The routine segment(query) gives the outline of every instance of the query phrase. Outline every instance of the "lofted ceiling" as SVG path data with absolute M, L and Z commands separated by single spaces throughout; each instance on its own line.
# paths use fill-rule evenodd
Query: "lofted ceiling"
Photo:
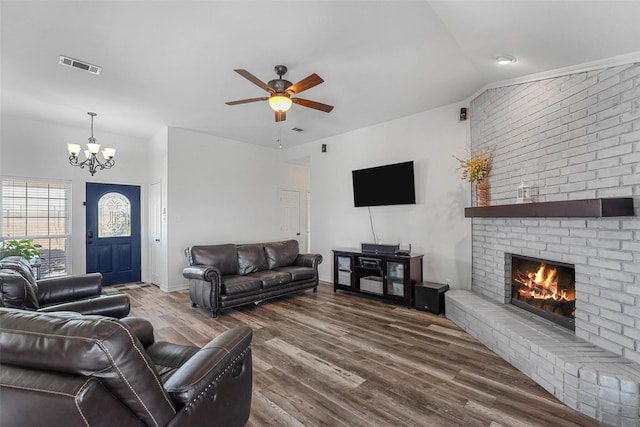
M 1 68 L 0 72 L 1 108 L 4 120 L 16 116 L 80 127 L 89 127 L 88 110 L 98 113 L 94 127 L 97 139 L 102 131 L 148 139 L 166 126 L 185 128 L 248 143 L 274 147 L 279 137 L 286 148 L 446 105 L 465 101 L 486 85 L 523 76 L 640 52 L 640 1 L 522 1 L 518 0 L 416 1 L 1 1 L 0 17 Z M 287 114 L 287 121 L 277 124 L 267 102 L 228 106 L 225 101 L 265 96 L 265 92 L 232 70 L 244 68 L 265 82 L 277 77 L 273 69 L 278 63 L 288 66 L 287 80 L 295 82 L 315 72 L 326 81 L 304 93 L 301 97 L 336 106 L 330 114 L 295 105 Z M 60 54 L 104 67 L 99 76 L 57 64 Z M 505 53 L 517 57 L 517 63 L 499 67 L 494 58 Z

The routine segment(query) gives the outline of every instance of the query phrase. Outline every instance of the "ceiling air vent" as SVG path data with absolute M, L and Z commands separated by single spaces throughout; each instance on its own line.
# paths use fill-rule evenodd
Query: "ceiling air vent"
M 297 132 L 302 132 L 303 130 L 303 129 L 296 127 L 295 127 L 290 130 Z
M 97 75 L 101 74 L 102 67 L 85 62 L 81 61 L 62 55 L 60 55 L 59 64 L 67 66 L 72 67 Z

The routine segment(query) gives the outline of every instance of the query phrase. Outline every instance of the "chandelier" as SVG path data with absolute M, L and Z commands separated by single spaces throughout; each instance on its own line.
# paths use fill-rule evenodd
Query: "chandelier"
M 68 143 L 67 147 L 69 154 L 69 161 L 72 166 L 79 166 L 81 169 L 87 167 L 92 176 L 99 170 L 109 169 L 116 164 L 113 158 L 117 150 L 113 148 L 106 148 L 102 150 L 102 155 L 105 160 L 103 164 L 98 158 L 97 155 L 100 150 L 100 144 L 97 144 L 93 134 L 93 119 L 98 114 L 91 112 L 86 113 L 91 116 L 91 137 L 88 139 L 87 148 L 84 152 L 85 161 L 80 162 L 79 156 L 81 149 L 80 144 Z

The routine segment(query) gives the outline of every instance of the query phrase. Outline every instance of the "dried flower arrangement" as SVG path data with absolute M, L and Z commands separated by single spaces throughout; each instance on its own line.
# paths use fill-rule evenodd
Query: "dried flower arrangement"
M 458 170 L 462 169 L 462 179 L 471 182 L 482 181 L 487 178 L 492 168 L 493 154 L 493 149 L 486 149 L 478 153 L 470 152 L 469 160 L 464 160 L 454 156 L 460 163 Z

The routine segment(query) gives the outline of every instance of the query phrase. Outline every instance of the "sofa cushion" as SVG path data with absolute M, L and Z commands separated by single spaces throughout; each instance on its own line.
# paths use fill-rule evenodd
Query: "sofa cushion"
M 237 274 L 244 275 L 267 269 L 268 267 L 266 259 L 264 254 L 263 245 L 259 244 L 247 244 L 245 245 L 237 246 L 238 268 Z
M 252 275 L 248 276 L 232 275 L 222 277 L 222 294 L 227 295 L 235 295 L 262 289 L 262 284 L 261 280 L 256 278 Z
M 258 279 L 262 282 L 262 288 L 265 289 L 284 284 L 291 282 L 291 276 L 289 273 L 270 270 L 264 270 L 252 274 L 251 277 Z
M 0 269 L 0 305 L 4 307 L 13 308 L 38 310 L 39 303 L 33 288 L 30 284 L 18 271 L 11 269 Z
M 233 244 L 223 244 L 221 245 L 214 245 L 194 246 L 189 249 L 189 261 L 191 265 L 204 265 L 213 266 L 219 269 L 222 275 L 231 274 L 236 274 L 238 269 L 238 258 L 236 252 L 236 246 Z
M 287 241 L 268 243 L 264 245 L 264 250 L 269 269 L 293 265 L 299 252 L 298 240 L 287 240 Z
M 293 281 L 303 280 L 308 279 L 313 279 L 316 275 L 316 271 L 314 268 L 301 266 L 288 266 L 286 267 L 281 267 L 274 270 L 276 271 L 283 272 L 287 273 L 291 275 Z

